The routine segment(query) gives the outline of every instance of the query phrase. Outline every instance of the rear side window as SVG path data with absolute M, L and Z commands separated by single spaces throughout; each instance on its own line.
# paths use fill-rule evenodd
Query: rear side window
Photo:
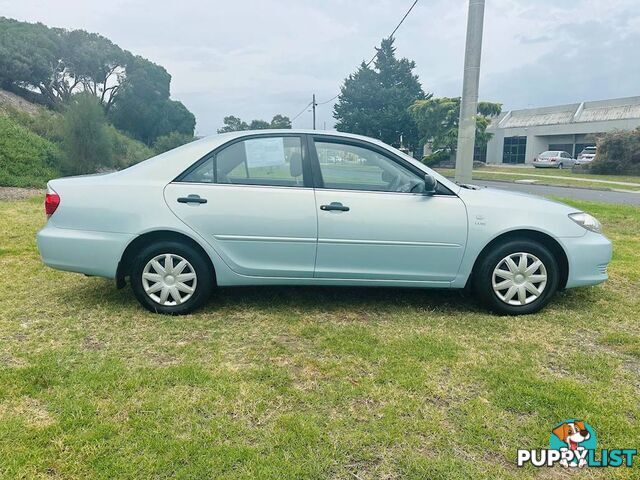
M 280 186 L 303 186 L 302 145 L 300 137 L 263 137 L 244 140 L 233 144 L 212 155 L 180 180 L 185 182 L 255 185 Z

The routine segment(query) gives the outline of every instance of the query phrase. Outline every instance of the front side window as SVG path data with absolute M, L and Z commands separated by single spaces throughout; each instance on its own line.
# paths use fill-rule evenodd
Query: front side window
M 188 173 L 182 180 L 188 182 L 230 184 L 283 186 L 303 186 L 302 145 L 300 137 L 264 137 L 249 139 L 234 143 L 212 155 L 208 158 L 195 169 Z
M 390 192 L 403 192 L 408 193 L 416 191 L 422 183 L 421 179 L 412 172 L 385 156 L 373 150 L 353 145 L 332 142 L 314 141 L 324 186 L 331 189 L 356 190 Z

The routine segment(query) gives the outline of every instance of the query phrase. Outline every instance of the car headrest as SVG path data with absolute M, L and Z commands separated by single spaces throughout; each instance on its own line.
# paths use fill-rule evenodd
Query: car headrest
M 300 153 L 294 151 L 290 158 L 290 173 L 292 177 L 298 177 L 303 174 L 302 165 L 302 157 Z
M 384 182 L 388 183 L 392 182 L 395 178 L 395 176 L 386 170 L 382 172 L 381 178 Z

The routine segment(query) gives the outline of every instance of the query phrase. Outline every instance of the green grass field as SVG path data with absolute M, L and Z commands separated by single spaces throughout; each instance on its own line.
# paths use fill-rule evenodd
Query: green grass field
M 552 469 L 515 468 L 517 448 L 547 448 L 551 427 L 561 419 L 581 417 L 596 429 L 600 448 L 637 448 L 640 444 L 639 406 L 640 370 L 640 208 L 570 202 L 598 216 L 616 245 L 610 280 L 602 286 L 562 292 L 543 313 L 521 318 L 492 317 L 461 293 L 387 289 L 271 288 L 220 290 L 198 314 L 176 318 L 153 315 L 139 307 L 129 288 L 117 291 L 111 281 L 51 270 L 41 265 L 33 237 L 44 221 L 41 198 L 0 203 L 0 392 L 0 478 L 230 478 L 438 479 L 443 478 L 564 478 L 569 474 L 560 467 Z M 590 469 L 571 478 L 640 478 L 640 469 Z
M 636 191 L 640 190 L 640 177 L 636 176 L 610 175 L 580 174 L 573 173 L 568 169 L 561 170 L 548 168 L 526 168 L 492 167 L 488 166 L 473 170 L 473 178 L 477 180 L 495 180 L 512 182 L 529 178 L 540 184 L 575 187 L 622 189 Z M 434 169 L 446 177 L 454 177 L 455 169 L 443 168 Z M 637 184 L 637 186 L 629 185 L 621 185 L 613 183 L 601 183 L 603 182 L 624 182 Z M 563 177 L 561 178 L 550 178 L 552 177 Z

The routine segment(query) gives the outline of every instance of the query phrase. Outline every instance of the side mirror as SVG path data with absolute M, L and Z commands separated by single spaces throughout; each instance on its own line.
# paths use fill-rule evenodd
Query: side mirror
M 424 189 L 423 193 L 427 195 L 433 195 L 436 193 L 437 185 L 438 185 L 437 181 L 434 177 L 427 173 L 424 177 Z

